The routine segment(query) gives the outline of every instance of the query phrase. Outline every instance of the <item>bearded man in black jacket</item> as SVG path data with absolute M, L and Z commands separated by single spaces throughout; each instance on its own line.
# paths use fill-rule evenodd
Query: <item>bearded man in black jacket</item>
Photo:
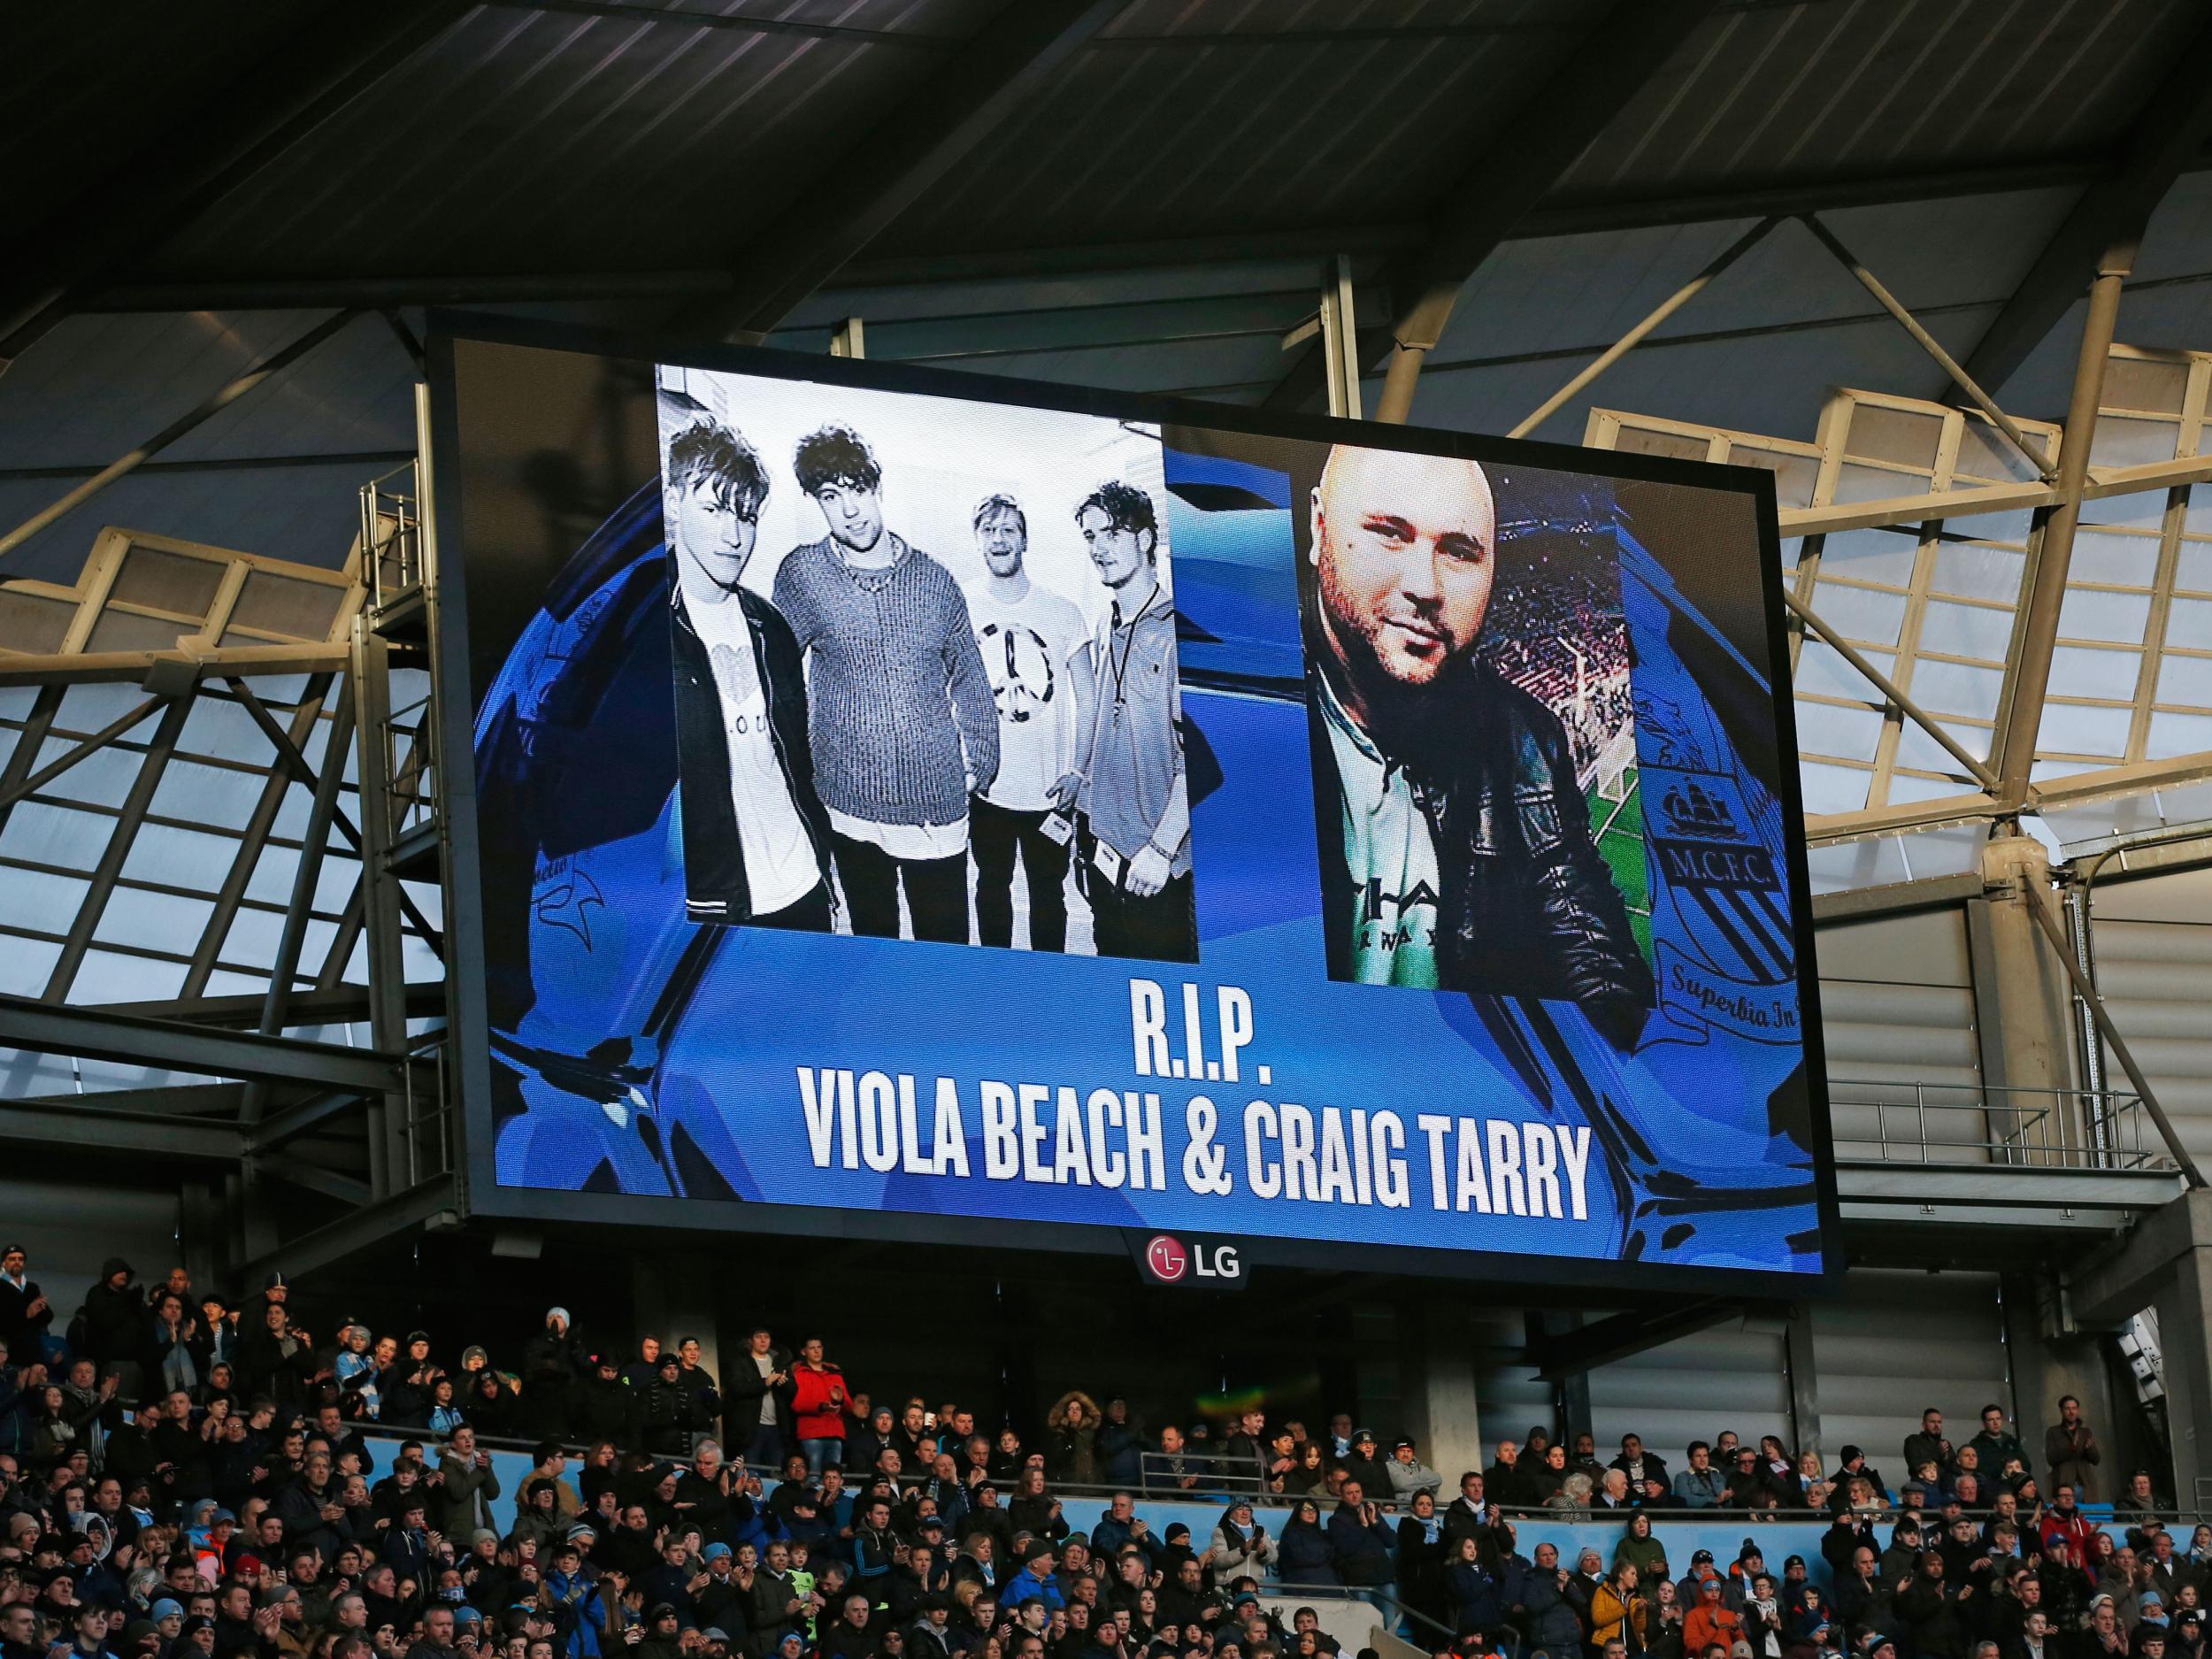
M 1311 494 L 1306 603 L 1310 716 L 1328 967 L 1335 979 L 1575 1001 L 1614 1042 L 1632 1043 L 1654 999 L 1653 978 L 1636 945 L 1626 907 L 1590 833 L 1587 808 L 1559 718 L 1482 660 L 1476 651 L 1495 580 L 1498 511 L 1487 474 L 1471 460 L 1337 446 Z

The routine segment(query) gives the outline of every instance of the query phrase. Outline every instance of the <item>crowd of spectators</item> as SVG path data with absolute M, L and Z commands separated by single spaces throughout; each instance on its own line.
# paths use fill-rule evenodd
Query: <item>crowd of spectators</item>
M 1578 771 L 1585 771 L 1632 719 L 1628 636 L 1614 567 L 1582 549 L 1561 548 L 1540 550 L 1515 565 L 1510 579 L 1499 583 L 1484 631 L 1486 657 L 1506 680 L 1540 700 L 1563 722 Z
M 196 1292 L 180 1270 L 149 1289 L 118 1259 L 63 1322 L 14 1246 L 0 1252 L 0 1659 L 1326 1659 L 1339 1651 L 1313 1607 L 1279 1615 L 1285 1599 L 1360 1594 L 1422 1651 L 1610 1659 L 2202 1659 L 2212 1526 L 2177 1540 L 2139 1471 L 2110 1510 L 2093 1511 L 2103 1449 L 2070 1398 L 2033 1456 L 1995 1405 L 1961 1445 L 1932 1409 L 1902 1445 L 1894 1482 L 1853 1446 L 1832 1467 L 1772 1436 L 1694 1441 L 1678 1470 L 1631 1433 L 1606 1457 L 1588 1435 L 1501 1441 L 1488 1466 L 1448 1478 L 1341 1414 L 1317 1431 L 1251 1409 L 1222 1423 L 1142 1428 L 1123 1400 L 1064 1394 L 1033 1440 L 956 1402 L 872 1399 L 809 1337 L 791 1353 L 763 1329 L 714 1378 L 694 1340 L 643 1339 L 631 1356 L 588 1344 L 557 1307 L 506 1371 L 474 1346 L 447 1372 L 427 1333 L 378 1337 L 354 1323 L 311 1334 L 279 1274 L 238 1306 Z M 1769 1565 L 1753 1529 L 1782 1519 L 1820 1527 L 1818 1550 Z M 510 1523 L 487 1440 L 534 1440 Z M 1218 1520 L 1154 1527 L 1141 1510 L 1168 1499 Z M 1718 1523 L 1749 1532 L 1731 1560 L 1696 1545 Z

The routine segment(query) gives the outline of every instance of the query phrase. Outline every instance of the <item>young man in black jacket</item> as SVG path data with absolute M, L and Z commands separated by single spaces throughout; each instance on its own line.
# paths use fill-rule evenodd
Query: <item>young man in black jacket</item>
M 756 546 L 758 514 L 770 488 L 767 474 L 751 444 L 729 427 L 703 419 L 671 440 L 664 471 L 669 500 L 672 620 L 687 909 L 692 920 L 828 932 L 832 922 L 828 821 L 815 790 L 802 654 L 790 628 L 773 603 L 740 584 Z

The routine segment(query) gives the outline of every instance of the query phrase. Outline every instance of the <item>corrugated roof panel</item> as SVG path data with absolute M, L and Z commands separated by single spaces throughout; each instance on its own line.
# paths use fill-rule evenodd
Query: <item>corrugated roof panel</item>
M 288 33 L 311 20 L 314 12 L 280 0 L 173 0 L 159 5 L 27 5 L 9 8 L 7 50 L 0 53 L 0 105 L 9 116 L 0 133 L 0 176 L 9 180 L 10 218 L 18 227 L 35 223 L 88 190 L 150 142 L 188 121 L 222 84 L 242 72 Z
M 1807 0 L 1807 4 L 1724 6 L 1709 20 L 1563 178 L 1555 196 L 1570 200 L 1692 191 L 1825 175 L 1862 175 L 2071 154 L 2108 144 L 2131 123 L 2164 62 L 2202 19 L 2200 8 L 2183 0 Z
M 855 112 L 878 111 L 943 57 L 943 50 L 702 27 L 642 9 L 612 16 L 484 6 L 219 204 L 154 262 L 162 268 L 246 270 L 258 275 L 346 272 L 368 262 L 414 271 L 532 271 L 582 261 L 600 269 L 727 263 L 748 223 L 772 213 L 819 165 L 859 135 Z
M 1294 224 L 1420 217 L 1510 111 L 1504 101 L 1479 95 L 1484 85 L 1508 85 L 1540 69 L 1562 46 L 1551 30 L 1390 40 L 1270 39 L 1267 44 L 1156 43 L 1085 52 L 1063 70 L 1033 109 L 993 135 L 871 248 L 875 256 L 996 245 L 1125 242 L 1182 234 L 1218 234 Z
M 1481 31 L 1571 32 L 1601 9 L 1601 0 L 1326 0 L 1256 4 L 1249 0 L 1131 0 L 1102 35 L 1108 40 L 1171 35 L 1180 38 L 1233 37 L 1310 31 L 1337 33 L 1385 30 L 1450 32 Z

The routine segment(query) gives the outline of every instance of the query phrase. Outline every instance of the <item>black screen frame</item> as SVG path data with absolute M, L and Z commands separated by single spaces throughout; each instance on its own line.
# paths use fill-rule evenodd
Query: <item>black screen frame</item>
M 1236 1234 L 1235 1241 L 1249 1266 L 1692 1295 L 1829 1297 L 1839 1294 L 1844 1270 L 1794 716 L 1774 477 L 1764 470 L 1411 426 L 1391 425 L 768 349 L 660 338 L 478 313 L 432 310 L 424 342 L 431 407 L 427 494 L 436 552 L 442 755 L 451 757 L 440 780 L 449 850 L 447 967 L 453 1058 L 462 1093 L 461 1194 L 465 1213 L 500 1219 L 654 1226 L 709 1233 L 798 1234 L 813 1238 L 1102 1255 L 1127 1253 L 1123 1228 L 1091 1223 L 989 1220 L 987 1239 L 958 1236 L 973 1220 L 931 1214 L 568 1191 L 501 1185 L 495 1177 L 473 750 L 477 696 L 470 660 L 455 346 L 460 341 L 590 355 L 651 367 L 663 365 L 1036 408 L 1157 425 L 1210 427 L 1265 437 L 1349 444 L 1743 495 L 1754 506 L 1782 803 L 1822 1269 L 1788 1272 Z

